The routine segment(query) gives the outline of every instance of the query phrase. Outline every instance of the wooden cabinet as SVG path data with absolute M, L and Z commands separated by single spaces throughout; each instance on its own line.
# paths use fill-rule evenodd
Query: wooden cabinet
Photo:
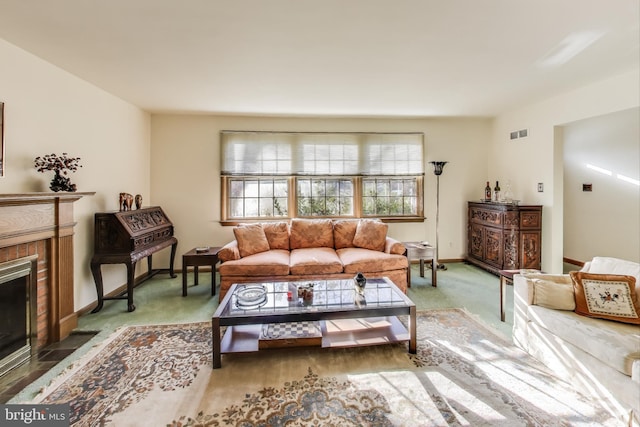
M 467 261 L 496 274 L 501 270 L 524 269 L 541 269 L 541 248 L 542 206 L 538 205 L 517 206 L 512 204 L 481 202 L 468 202 L 468 246 Z

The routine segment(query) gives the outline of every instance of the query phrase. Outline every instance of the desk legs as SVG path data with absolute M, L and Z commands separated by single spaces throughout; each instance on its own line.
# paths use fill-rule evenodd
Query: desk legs
M 103 307 L 104 301 L 104 297 L 103 284 L 101 272 L 101 264 L 96 262 L 91 261 L 91 269 L 94 280 L 96 287 L 98 303 L 96 307 L 92 311 L 92 313 L 96 313 L 100 311 Z

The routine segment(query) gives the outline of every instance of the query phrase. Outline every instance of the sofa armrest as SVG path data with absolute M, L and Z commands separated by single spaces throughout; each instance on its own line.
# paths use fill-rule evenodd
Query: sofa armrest
M 236 260 L 241 258 L 238 247 L 237 240 L 233 240 L 222 247 L 218 253 L 218 257 L 221 262 Z
M 384 252 L 390 254 L 404 255 L 406 251 L 406 247 L 399 241 L 387 236 L 386 239 Z

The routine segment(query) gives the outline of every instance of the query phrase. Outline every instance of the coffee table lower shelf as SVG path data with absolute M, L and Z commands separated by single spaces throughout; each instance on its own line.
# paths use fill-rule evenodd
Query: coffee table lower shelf
M 370 318 L 329 320 L 320 322 L 322 335 L 322 348 L 335 348 L 379 345 L 404 342 L 410 341 L 410 335 L 406 328 L 396 316 Z M 262 327 L 261 323 L 254 325 L 244 325 L 228 326 L 221 341 L 221 354 L 254 352 L 267 350 L 258 348 Z

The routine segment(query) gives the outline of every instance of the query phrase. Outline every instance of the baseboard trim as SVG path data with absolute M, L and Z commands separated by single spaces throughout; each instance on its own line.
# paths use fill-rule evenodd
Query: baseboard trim
M 466 261 L 463 259 L 442 259 L 438 262 L 441 264 L 452 263 L 458 263 Z M 419 264 L 419 260 L 417 259 L 413 260 L 410 260 L 410 264 Z

